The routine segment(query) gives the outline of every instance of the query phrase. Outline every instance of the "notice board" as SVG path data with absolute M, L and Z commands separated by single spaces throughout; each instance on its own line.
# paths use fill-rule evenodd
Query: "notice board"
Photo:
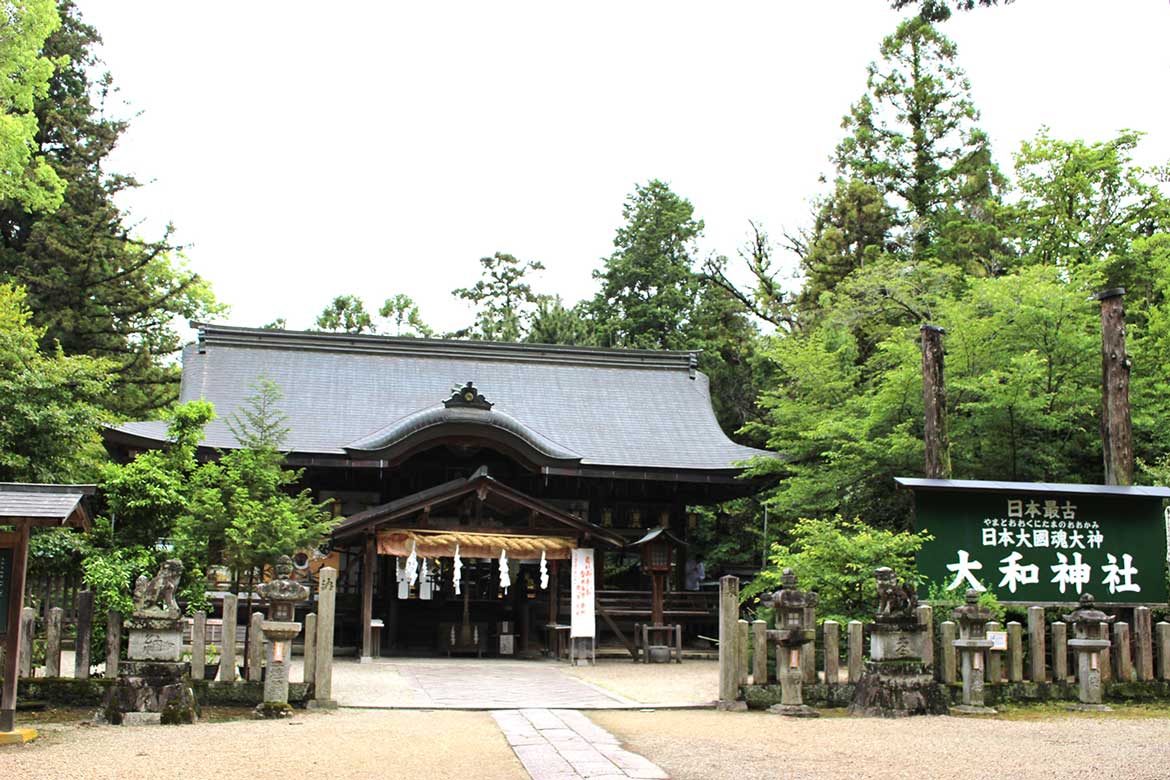
M 0 636 L 6 635 L 7 627 L 9 604 L 12 597 L 11 591 L 13 560 L 14 550 L 10 547 L 0 548 Z
M 595 637 L 595 597 L 594 558 L 595 553 L 593 549 L 573 549 L 571 560 L 571 614 L 570 637 Z

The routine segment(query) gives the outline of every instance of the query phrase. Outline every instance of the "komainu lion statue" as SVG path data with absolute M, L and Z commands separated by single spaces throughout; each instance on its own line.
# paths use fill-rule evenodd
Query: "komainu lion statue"
M 181 561 L 173 559 L 164 562 L 155 576 L 148 580 L 144 575 L 138 577 L 134 590 L 135 613 L 141 613 L 163 611 L 176 617 L 181 613 L 176 600 L 176 591 L 184 569 Z
M 908 584 L 904 581 L 899 582 L 893 570 L 887 567 L 880 567 L 875 572 L 876 582 L 879 599 L 878 617 L 897 617 L 906 618 L 913 617 L 917 604 L 917 594 L 913 586 Z

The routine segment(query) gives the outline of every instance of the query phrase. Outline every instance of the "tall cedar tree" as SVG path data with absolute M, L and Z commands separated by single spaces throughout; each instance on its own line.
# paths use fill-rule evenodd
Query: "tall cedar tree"
M 174 327 L 176 319 L 203 318 L 220 311 L 206 282 L 183 267 L 170 240 L 170 226 L 156 241 L 134 237 L 126 214 L 114 203 L 117 193 L 140 186 L 132 176 L 108 172 L 104 166 L 128 123 L 105 116 L 103 103 L 113 88 L 108 73 L 93 81 L 92 74 L 100 64 L 92 51 L 101 41 L 96 29 L 84 23 L 72 0 L 62 0 L 59 10 L 62 26 L 46 39 L 43 54 L 60 64 L 49 82 L 48 94 L 36 99 L 37 150 L 66 185 L 63 204 L 53 213 L 29 214 L 15 200 L 0 201 L 0 279 L 25 286 L 36 326 L 43 328 L 42 347 L 51 351 L 58 343 L 66 354 L 110 358 L 113 363 L 113 390 L 103 402 L 116 417 L 147 417 L 173 402 L 178 392 L 178 367 L 168 358 L 181 347 L 181 337 Z
M 538 261 L 521 261 L 511 254 L 498 252 L 493 255 L 481 258 L 481 279 L 469 288 L 453 289 L 452 294 L 473 304 L 477 309 L 474 325 L 454 335 L 491 341 L 518 342 L 522 340 L 531 323 L 534 308 L 540 303 L 541 297 L 533 291 L 527 280 L 531 273 L 544 270 L 543 264 Z

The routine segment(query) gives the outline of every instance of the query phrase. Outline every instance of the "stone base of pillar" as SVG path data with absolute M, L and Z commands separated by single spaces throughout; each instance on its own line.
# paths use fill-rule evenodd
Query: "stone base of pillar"
M 733 701 L 718 701 L 715 708 L 719 711 L 734 712 L 747 711 L 747 703 L 744 701 L 737 700 Z
M 985 706 L 967 705 L 957 705 L 949 708 L 949 712 L 953 714 L 957 713 L 967 715 L 992 715 L 997 714 L 997 710 Z
M 1100 704 L 1077 703 L 1065 705 L 1065 709 L 1070 711 L 1085 712 L 1111 712 L 1112 708 L 1108 705 Z
M 334 700 L 330 699 L 326 700 L 320 699 L 311 699 L 306 702 L 306 709 L 313 710 L 333 710 L 338 708 L 338 703 Z
M 797 717 L 806 718 L 819 717 L 820 713 L 805 705 L 775 704 L 768 708 L 767 712 L 789 717 Z
M 21 727 L 10 731 L 4 731 L 0 732 L 0 745 L 17 744 L 23 744 L 35 740 L 39 733 L 33 728 L 25 728 Z

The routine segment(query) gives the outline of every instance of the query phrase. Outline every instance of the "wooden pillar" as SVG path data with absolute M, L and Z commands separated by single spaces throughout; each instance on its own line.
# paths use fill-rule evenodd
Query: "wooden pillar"
M 94 595 L 92 591 L 86 590 L 78 593 L 76 601 L 77 607 L 77 614 L 75 648 L 75 671 L 74 675 L 76 679 L 88 679 L 90 675 L 90 657 L 92 637 L 92 625 L 94 614 Z
M 362 640 L 360 663 L 367 663 L 372 662 L 373 652 L 372 620 L 373 610 L 373 594 L 376 563 L 376 538 L 372 535 L 366 536 L 361 574 L 362 597 L 361 606 Z
M 659 626 L 663 625 L 664 615 L 664 596 L 665 574 L 661 573 L 655 573 L 651 575 L 652 589 L 651 620 L 652 626 Z
M 1130 371 L 1131 362 L 1126 351 L 1125 327 L 1124 288 L 1114 288 L 1098 293 L 1091 298 L 1100 301 L 1102 338 L 1102 406 L 1101 425 L 1105 478 L 1105 485 L 1133 485 L 1134 466 L 1129 395 Z
M 951 467 L 946 419 L 946 405 L 944 375 L 944 352 L 942 343 L 943 329 L 937 326 L 925 324 L 921 326 L 923 389 L 925 420 L 924 438 L 925 442 L 925 474 L 927 478 L 946 479 L 951 476 Z
M 8 542 L 13 550 L 9 586 L 9 599 L 7 617 L 7 633 L 5 645 L 5 659 L 0 696 L 0 732 L 14 732 L 21 634 L 21 620 L 28 552 L 29 530 L 27 524 L 19 523 L 14 534 L 5 534 L 0 542 Z

